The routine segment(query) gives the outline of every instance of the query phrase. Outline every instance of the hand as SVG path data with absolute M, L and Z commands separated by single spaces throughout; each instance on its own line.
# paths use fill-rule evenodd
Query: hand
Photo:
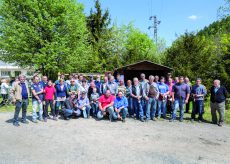
M 176 101 L 174 100 L 176 99 L 172 98 L 172 102 Z
M 39 99 L 39 101 L 38 99 L 39 104 L 43 102 Z
M 54 106 L 56 102 L 56 101 L 54 99 L 53 104 Z
M 187 98 L 185 101 L 186 105 L 188 102 Z
M 145 98 L 147 102 L 149 99 L 148 97 Z

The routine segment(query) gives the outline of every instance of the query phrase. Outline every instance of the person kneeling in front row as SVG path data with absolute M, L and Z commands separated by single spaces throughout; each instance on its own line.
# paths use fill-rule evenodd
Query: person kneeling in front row
M 112 95 L 111 94 L 110 90 L 107 90 L 106 93 L 99 98 L 99 110 L 97 114 L 97 118 L 100 119 L 101 119 L 108 113 L 109 113 L 109 117 L 110 121 L 112 121 L 116 119 L 117 119 L 117 117 L 115 113 L 114 112 L 114 106 L 113 108 L 115 97 Z
M 118 95 L 115 100 L 114 102 L 115 112 L 116 116 L 117 114 L 118 119 L 122 119 L 122 123 L 123 121 L 124 123 L 128 112 L 128 101 L 126 97 L 124 96 L 122 91 L 120 91 L 119 90 Z M 122 116 L 122 118 L 120 117 Z M 120 115 L 121 113 L 121 116 Z

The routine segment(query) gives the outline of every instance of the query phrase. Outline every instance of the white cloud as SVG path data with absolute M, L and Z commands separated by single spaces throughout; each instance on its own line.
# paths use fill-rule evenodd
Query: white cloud
M 192 16 L 188 16 L 188 19 L 193 20 L 194 20 L 194 21 L 198 19 L 198 16 L 194 15 L 190 15 Z

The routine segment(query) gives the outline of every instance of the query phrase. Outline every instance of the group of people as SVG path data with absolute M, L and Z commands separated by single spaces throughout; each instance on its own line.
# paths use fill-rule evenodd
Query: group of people
M 161 118 L 166 119 L 166 112 L 170 113 L 169 121 L 172 122 L 176 119 L 178 109 L 180 109 L 179 121 L 183 123 L 184 115 L 184 111 L 185 105 L 188 112 L 191 101 L 193 105 L 191 117 L 191 121 L 194 121 L 197 113 L 198 115 L 198 121 L 203 122 L 204 104 L 204 99 L 207 91 L 200 78 L 196 78 L 196 84 L 192 86 L 187 77 L 177 77 L 173 79 L 170 74 L 167 78 L 150 75 L 147 80 L 144 73 L 142 73 L 139 80 L 136 76 L 131 80 L 125 82 L 123 77 L 119 74 L 115 78 L 110 74 L 105 75 L 102 81 L 99 75 L 94 79 L 93 77 L 88 80 L 82 75 L 74 74 L 69 76 L 68 80 L 65 80 L 65 74 L 60 75 L 59 80 L 53 82 L 44 75 L 40 81 L 39 76 L 34 76 L 31 86 L 32 98 L 32 122 L 37 123 L 39 121 L 47 122 L 48 119 L 52 119 L 57 121 L 60 115 L 67 120 L 76 117 L 90 118 L 91 117 L 100 120 L 105 117 L 108 117 L 110 121 L 120 120 L 125 123 L 127 117 L 133 118 L 143 122 L 151 120 L 155 121 Z M 29 95 L 30 91 L 24 75 L 20 75 L 17 82 L 14 83 L 11 90 L 12 99 L 15 104 L 15 111 L 13 125 L 19 126 L 19 121 L 18 119 L 21 108 L 22 110 L 22 123 L 28 123 L 26 117 Z M 211 105 L 212 123 L 222 126 L 224 122 L 225 101 L 228 93 L 224 86 L 220 86 L 220 80 L 214 80 L 214 83 L 210 90 L 211 96 Z M 218 120 L 216 112 L 218 112 L 220 116 Z M 50 106 L 51 113 L 47 112 Z

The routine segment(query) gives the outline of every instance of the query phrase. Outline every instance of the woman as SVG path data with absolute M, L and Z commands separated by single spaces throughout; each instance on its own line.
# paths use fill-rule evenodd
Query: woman
M 50 105 L 52 115 L 54 120 L 57 120 L 55 115 L 54 106 L 55 102 L 54 97 L 56 91 L 51 80 L 48 81 L 48 86 L 46 86 L 44 90 L 45 96 L 45 107 L 43 112 L 44 116 L 44 121 L 47 122 L 48 114 L 48 106 Z
M 55 92 L 56 103 L 55 116 L 54 118 L 56 121 L 59 113 L 59 109 L 61 105 L 61 107 L 65 106 L 65 103 L 67 94 L 67 90 L 68 90 L 66 85 L 64 83 L 64 79 L 61 78 L 59 81 L 59 83 L 55 85 L 56 93 Z
M 0 102 L 0 107 L 4 105 L 5 105 L 6 102 L 8 98 L 8 93 L 9 85 L 7 83 L 6 79 L 2 79 L 1 83 L 2 81 L 1 88 L 1 94 L 3 99 L 1 103 Z
M 126 96 L 128 100 L 128 110 L 129 116 L 133 118 L 134 116 L 133 102 L 132 99 L 131 95 L 132 89 L 132 82 L 133 81 L 129 80 L 127 82 L 126 92 Z

